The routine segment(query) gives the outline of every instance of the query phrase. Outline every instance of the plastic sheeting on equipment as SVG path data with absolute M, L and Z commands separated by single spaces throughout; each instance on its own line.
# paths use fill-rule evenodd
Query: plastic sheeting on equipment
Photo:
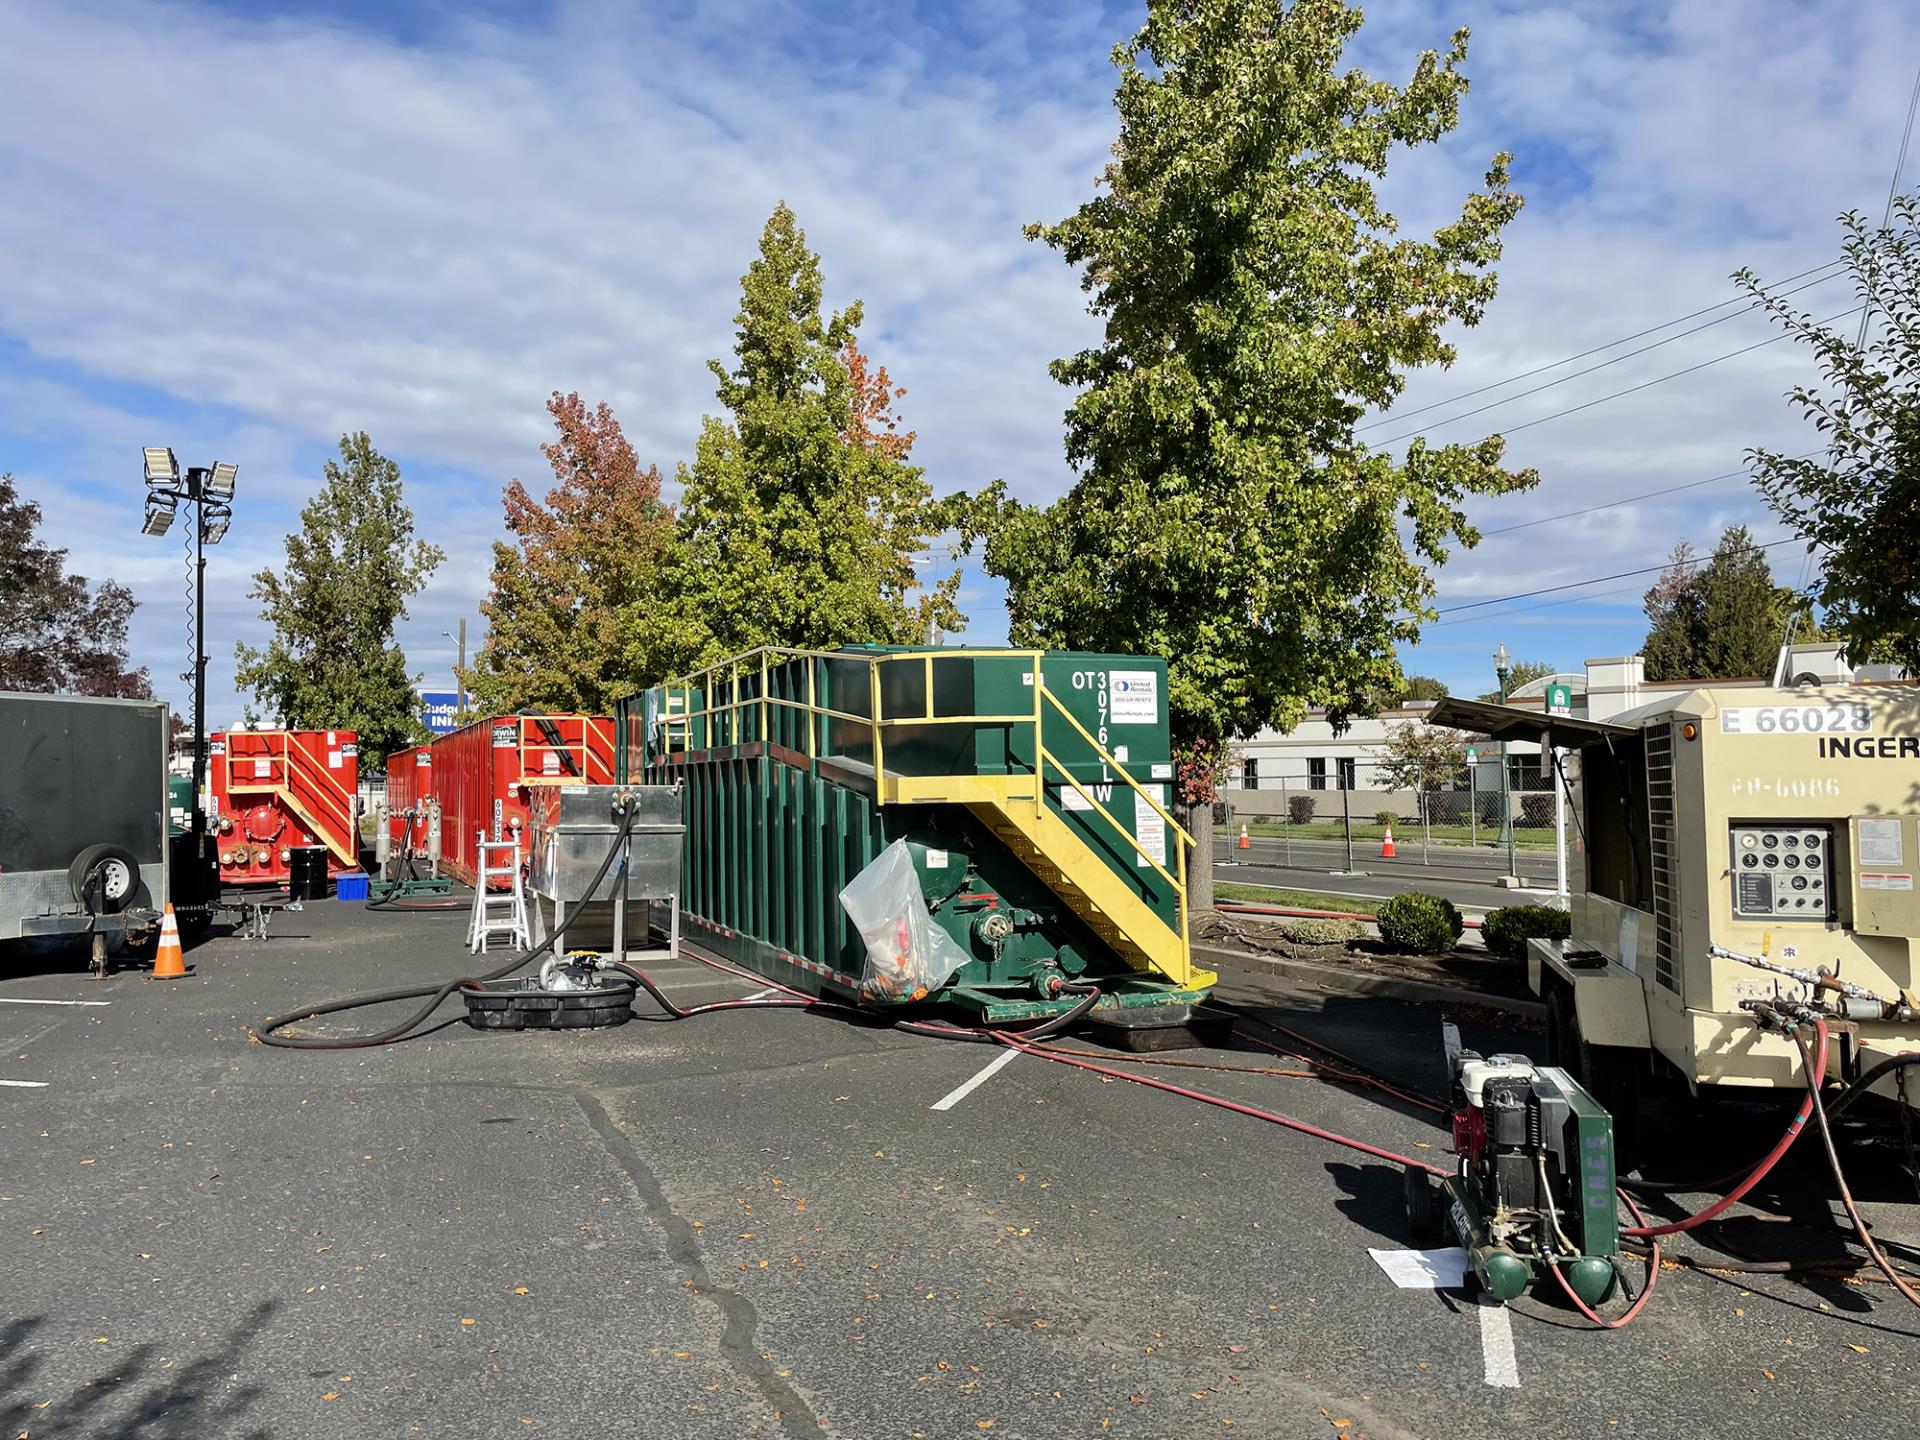
M 932 920 L 907 843 L 902 839 L 888 846 L 840 891 L 839 901 L 865 941 L 867 956 L 859 991 L 863 999 L 876 1002 L 906 1002 L 922 999 L 945 984 L 969 959 L 968 953 Z

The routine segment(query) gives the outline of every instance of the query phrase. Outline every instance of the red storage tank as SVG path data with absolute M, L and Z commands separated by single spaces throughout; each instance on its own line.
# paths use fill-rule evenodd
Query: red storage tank
M 359 869 L 357 737 L 353 731 L 259 730 L 220 731 L 209 737 L 209 821 L 215 833 L 222 885 L 288 884 L 291 852 L 298 846 L 325 845 L 330 874 Z
M 410 824 L 404 813 L 410 809 L 423 811 L 432 799 L 432 751 L 428 744 L 393 752 L 388 758 L 385 798 L 388 831 L 395 855 L 401 855 L 404 846 L 418 856 L 428 852 L 425 814 L 416 815 Z
M 442 870 L 465 883 L 472 884 L 478 871 L 478 845 L 483 831 L 488 840 L 526 836 L 530 795 L 536 786 L 562 784 L 612 784 L 614 776 L 614 728 L 611 718 L 561 714 L 500 716 L 476 722 L 432 742 L 432 793 L 441 805 Z

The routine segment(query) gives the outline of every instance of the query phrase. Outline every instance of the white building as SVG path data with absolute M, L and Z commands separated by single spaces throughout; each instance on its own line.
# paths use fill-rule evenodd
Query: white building
M 1393 792 L 1382 773 L 1383 750 L 1390 731 L 1399 725 L 1422 722 L 1437 702 L 1417 700 L 1370 717 L 1355 718 L 1337 732 L 1322 712 L 1312 712 L 1293 732 L 1266 731 L 1240 744 L 1225 797 L 1235 814 L 1283 814 L 1291 796 L 1329 791 L 1329 799 L 1315 806 L 1322 813 L 1339 813 L 1341 789 L 1371 793 L 1364 811 L 1392 808 L 1408 815 L 1414 808 L 1410 792 Z M 1521 685 L 1509 698 L 1510 704 L 1544 710 L 1549 686 L 1566 685 L 1573 716 L 1603 721 L 1668 694 L 1710 684 L 1722 687 L 1902 678 L 1885 667 L 1850 667 L 1837 645 L 1823 644 L 1784 647 L 1773 676 L 1649 682 L 1640 655 L 1588 659 L 1582 672 L 1557 674 Z M 1507 748 L 1512 791 L 1518 794 L 1550 790 L 1537 745 L 1517 741 Z M 1487 793 L 1499 786 L 1497 746 L 1476 741 L 1475 774 L 1456 788 Z

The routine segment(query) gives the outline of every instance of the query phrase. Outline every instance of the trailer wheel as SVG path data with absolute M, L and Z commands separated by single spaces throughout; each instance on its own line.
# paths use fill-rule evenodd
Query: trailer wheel
M 1588 1044 L 1580 1029 L 1573 994 L 1563 983 L 1553 986 L 1547 1000 L 1547 1050 L 1549 1062 L 1567 1069 L 1610 1114 L 1613 1121 L 1616 1168 L 1622 1175 L 1630 1169 L 1639 1147 L 1641 1080 L 1638 1071 L 1640 1052 L 1621 1047 Z
M 69 870 L 69 884 L 74 900 L 84 904 L 92 914 L 116 914 L 131 902 L 140 885 L 139 865 L 135 857 L 122 847 L 108 844 L 97 844 L 86 848 L 74 859 Z

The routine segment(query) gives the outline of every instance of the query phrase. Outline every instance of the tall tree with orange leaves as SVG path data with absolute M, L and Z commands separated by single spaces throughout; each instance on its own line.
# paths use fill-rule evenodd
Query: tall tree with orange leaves
M 504 488 L 505 521 L 514 543 L 495 542 L 491 594 L 482 607 L 490 631 L 466 677 L 475 711 L 501 713 L 532 707 L 598 714 L 671 671 L 685 656 L 670 598 L 674 545 L 674 513 L 661 497 L 661 475 L 654 465 L 643 468 L 606 402 L 590 408 L 577 393 L 555 392 L 547 403 L 558 437 L 541 447 L 556 481 L 542 503 L 516 478 Z

